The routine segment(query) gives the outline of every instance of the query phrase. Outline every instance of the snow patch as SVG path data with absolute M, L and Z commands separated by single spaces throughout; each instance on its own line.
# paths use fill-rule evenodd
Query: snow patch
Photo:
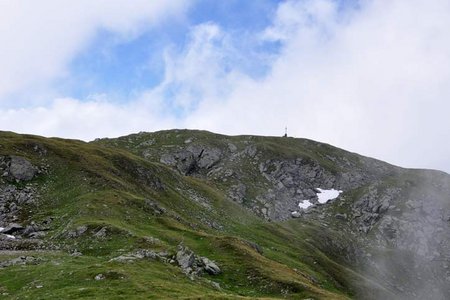
M 317 192 L 318 202 L 322 204 L 326 203 L 330 200 L 336 199 L 343 191 L 339 190 L 332 189 L 328 190 L 317 188 L 316 190 L 320 192 L 318 194 Z M 311 200 L 301 200 L 298 205 L 300 209 L 300 211 L 308 209 L 308 208 L 314 204 L 309 201 Z M 299 217 L 300 215 L 299 211 L 295 211 L 290 214 L 294 217 Z
M 16 237 L 15 236 L 6 234 L 6 237 L 10 239 L 16 239 Z
M 6 228 L 0 227 L 0 228 L 0 233 L 4 231 L 3 230 Z
M 320 193 L 317 194 L 319 203 L 323 204 L 328 202 L 330 200 L 336 199 L 339 195 L 339 194 L 343 192 L 344 191 L 332 189 L 328 190 L 317 188 L 317 189 Z
M 300 201 L 298 205 L 300 208 L 305 209 L 306 209 L 312 205 L 314 205 L 308 200 L 302 200 L 304 201 Z

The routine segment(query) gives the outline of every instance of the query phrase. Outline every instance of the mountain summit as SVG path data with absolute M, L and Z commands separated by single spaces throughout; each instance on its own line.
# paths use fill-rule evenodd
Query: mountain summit
M 450 299 L 450 175 L 440 171 L 405 169 L 311 140 L 286 137 L 226 136 L 203 131 L 170 130 L 151 133 L 140 133 L 113 139 L 98 139 L 89 143 L 79 141 L 0 132 L 0 293 L 3 297 L 45 299 L 251 299 Z

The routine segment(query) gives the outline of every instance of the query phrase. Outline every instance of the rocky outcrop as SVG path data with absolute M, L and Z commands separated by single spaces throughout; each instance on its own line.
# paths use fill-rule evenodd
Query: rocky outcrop
M 240 183 L 235 185 L 234 185 L 229 189 L 228 194 L 229 198 L 236 202 L 240 204 L 242 204 L 245 198 L 247 190 L 247 188 L 244 184 Z
M 217 275 L 221 273 L 221 269 L 218 267 L 216 263 L 212 261 L 205 257 L 201 257 L 201 261 L 205 271 L 209 274 L 212 275 Z
M 176 260 L 178 264 L 183 270 L 187 270 L 192 267 L 195 261 L 195 256 L 194 252 L 187 248 L 182 246 L 179 246 L 178 251 L 176 254 Z
M 298 204 L 304 200 L 310 200 L 311 203 L 317 204 L 317 192 L 315 189 L 319 187 L 327 189 L 336 186 L 336 177 L 331 173 L 313 161 L 299 158 L 294 160 L 268 160 L 259 165 L 259 170 L 264 177 L 272 184 L 272 188 L 268 189 L 266 193 L 261 195 L 256 199 L 266 207 L 262 211 L 269 219 L 280 220 L 288 219 L 292 216 L 297 217 L 291 213 L 298 210 Z
M 169 252 L 156 252 L 152 250 L 142 249 L 132 253 L 131 253 L 119 256 L 110 260 L 110 261 L 114 261 L 124 263 L 128 263 L 141 259 L 147 259 L 158 260 L 165 263 L 169 263 L 171 259 L 169 254 L 167 253 Z
M 379 184 L 369 186 L 368 192 L 363 195 L 360 199 L 353 203 L 352 207 L 353 217 L 353 223 L 357 228 L 360 231 L 367 233 L 371 230 L 376 223 L 388 210 L 392 203 L 392 209 L 394 206 L 395 200 L 399 198 L 401 191 L 399 188 L 394 188 L 380 189 Z
M 178 248 L 175 259 L 177 263 L 180 267 L 184 273 L 192 277 L 192 276 L 199 275 L 205 272 L 211 275 L 216 275 L 221 273 L 221 270 L 216 263 L 205 257 L 198 256 L 191 250 L 185 246 L 179 245 Z
M 13 180 L 18 181 L 29 181 L 34 178 L 37 173 L 38 169 L 29 161 L 23 157 L 15 156 L 6 156 L 0 157 L 0 169 L 3 171 L 2 176 L 6 178 L 11 181 Z
M 157 260 L 166 263 L 175 264 L 179 266 L 183 272 L 192 279 L 205 273 L 212 275 L 217 275 L 221 273 L 221 270 L 215 262 L 205 257 L 196 255 L 193 251 L 183 245 L 179 245 L 176 253 L 172 255 L 165 251 L 159 252 L 142 249 L 135 252 L 119 256 L 110 260 L 111 261 L 126 263 L 131 263 L 137 260 L 144 259 L 148 259 Z
M 4 268 L 6 267 L 19 265 L 36 264 L 37 264 L 43 261 L 42 260 L 41 258 L 37 258 L 33 256 L 21 256 L 16 258 L 0 262 L 0 268 Z
M 0 187 L 0 227 L 6 228 L 4 229 L 12 233 L 18 231 L 16 227 L 21 225 L 16 224 L 21 214 L 24 207 L 32 205 L 35 205 L 39 197 L 35 187 L 32 185 L 28 185 L 22 188 L 17 187 L 13 185 L 5 185 Z M 21 227 L 20 231 L 25 228 Z
M 11 223 L 13 224 L 10 224 L 5 228 L 1 231 L 1 233 L 6 234 L 12 234 L 16 233 L 25 229 L 22 225 L 15 223 Z
M 161 156 L 160 161 L 162 163 L 173 167 L 177 169 L 181 174 L 185 175 L 189 175 L 194 173 L 200 170 L 208 170 L 210 169 L 219 162 L 222 156 L 222 152 L 220 149 L 211 147 L 203 147 L 200 145 L 191 145 L 184 149 L 164 154 Z
M 336 243 L 323 245 L 322 250 L 331 254 L 339 249 L 340 256 L 346 259 L 348 264 L 355 264 L 362 274 L 381 283 L 394 294 L 403 295 L 398 299 L 448 299 L 450 295 L 450 242 L 449 238 L 450 226 L 449 218 L 450 214 L 450 177 L 445 174 L 438 174 L 438 172 L 413 170 L 415 171 L 403 171 L 403 176 L 374 181 L 353 193 L 330 206 L 317 206 L 314 212 L 301 217 L 346 234 L 347 239 L 340 247 Z M 357 245 L 358 251 L 351 251 L 351 244 Z
M 279 158 L 263 159 L 263 152 L 253 140 L 251 136 L 244 140 L 244 146 L 238 147 L 225 139 L 222 148 L 198 144 L 189 139 L 188 145 L 177 146 L 165 151 L 160 157 L 160 162 L 174 168 L 184 175 L 196 176 L 222 183 L 230 183 L 226 192 L 229 198 L 253 211 L 259 216 L 269 220 L 284 220 L 294 217 L 298 217 L 299 203 L 308 199 L 312 204 L 318 204 L 317 188 L 328 189 L 349 190 L 357 188 L 386 175 L 393 170 L 390 166 L 381 162 L 367 158 L 362 158 L 358 161 L 353 161 L 343 157 L 327 155 L 323 158 L 331 166 L 326 167 L 317 160 L 307 157 L 302 157 L 287 159 Z M 248 187 L 247 182 L 252 182 Z
M 34 166 L 26 158 L 15 156 L 0 156 L 0 171 L 5 181 L 0 180 L 0 222 L 1 232 L 3 236 L 2 241 L 0 244 L 0 249 L 14 249 L 18 247 L 26 247 L 26 244 L 35 244 L 21 238 L 31 238 L 38 239 L 45 234 L 38 234 L 34 223 L 31 223 L 27 226 L 18 223 L 26 207 L 28 214 L 31 208 L 35 207 L 39 198 L 36 184 L 26 183 L 31 180 L 36 176 L 38 169 Z

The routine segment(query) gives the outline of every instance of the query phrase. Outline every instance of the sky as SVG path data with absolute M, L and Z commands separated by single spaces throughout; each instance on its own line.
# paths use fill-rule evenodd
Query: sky
M 450 2 L 446 0 L 231 0 L 224 1 L 206 0 L 85 0 L 71 1 L 45 0 L 2 0 L 0 4 L 0 130 L 89 140 L 101 137 L 115 137 L 137 132 L 178 128 L 201 129 L 231 135 L 248 134 L 282 136 L 287 125 L 289 136 L 313 139 L 405 167 L 432 168 L 450 172 Z

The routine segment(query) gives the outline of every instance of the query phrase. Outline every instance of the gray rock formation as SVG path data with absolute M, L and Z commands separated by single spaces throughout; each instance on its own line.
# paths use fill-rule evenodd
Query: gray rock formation
M 245 185 L 241 183 L 234 185 L 229 189 L 228 196 L 234 201 L 241 204 L 243 203 L 246 193 L 247 189 Z
M 28 209 L 35 206 L 39 196 L 34 185 L 28 184 L 24 187 L 17 187 L 11 184 L 0 185 L 0 227 L 5 228 L 2 233 L 9 234 L 21 234 L 26 228 L 21 225 L 17 224 L 19 217 L 22 213 L 24 207 L 28 207 Z M 31 228 L 28 228 L 26 235 L 30 233 Z
M 185 247 L 179 245 L 178 250 L 178 251 L 176 255 L 176 260 L 178 264 L 183 270 L 187 270 L 192 267 L 195 261 L 195 254 L 189 249 Z
M 29 161 L 24 158 L 15 156 L 11 156 L 10 159 L 9 174 L 15 179 L 23 181 L 28 181 L 32 179 L 35 175 L 37 171 L 37 170 Z
M 19 231 L 23 231 L 25 229 L 22 225 L 15 223 L 11 223 L 13 224 L 10 224 L 3 230 L 2 231 L 3 234 L 13 234 L 18 232 Z
M 216 275 L 221 273 L 221 270 L 217 264 L 206 257 L 202 257 L 197 255 L 187 247 L 179 245 L 178 250 L 176 254 L 175 259 L 182 270 L 186 274 L 190 276 L 200 275 L 205 272 L 211 275 Z
M 177 169 L 181 173 L 185 175 L 189 175 L 194 173 L 199 170 L 207 170 L 211 168 L 219 162 L 221 158 L 222 154 L 221 150 L 217 148 L 205 147 L 198 145 L 190 145 L 185 149 L 174 152 L 167 153 L 162 155 L 160 159 L 160 162 L 173 167 Z
M 0 268 L 4 268 L 6 267 L 19 265 L 36 264 L 40 263 L 42 260 L 41 258 L 37 258 L 33 256 L 21 256 L 16 258 L 1 262 L 0 263 Z
M 205 257 L 202 257 L 201 260 L 204 266 L 205 271 L 209 274 L 212 275 L 217 275 L 221 273 L 221 271 L 219 267 L 212 261 Z
M 75 238 L 79 237 L 85 233 L 87 232 L 88 228 L 86 225 L 83 225 L 78 227 L 74 230 L 66 232 L 68 233 L 65 235 L 69 238 Z
M 37 168 L 31 164 L 28 160 L 22 157 L 16 156 L 7 156 L 5 157 L 0 157 L 0 167 L 3 171 L 3 177 L 10 179 L 8 180 L 27 181 L 33 179 L 37 172 Z

